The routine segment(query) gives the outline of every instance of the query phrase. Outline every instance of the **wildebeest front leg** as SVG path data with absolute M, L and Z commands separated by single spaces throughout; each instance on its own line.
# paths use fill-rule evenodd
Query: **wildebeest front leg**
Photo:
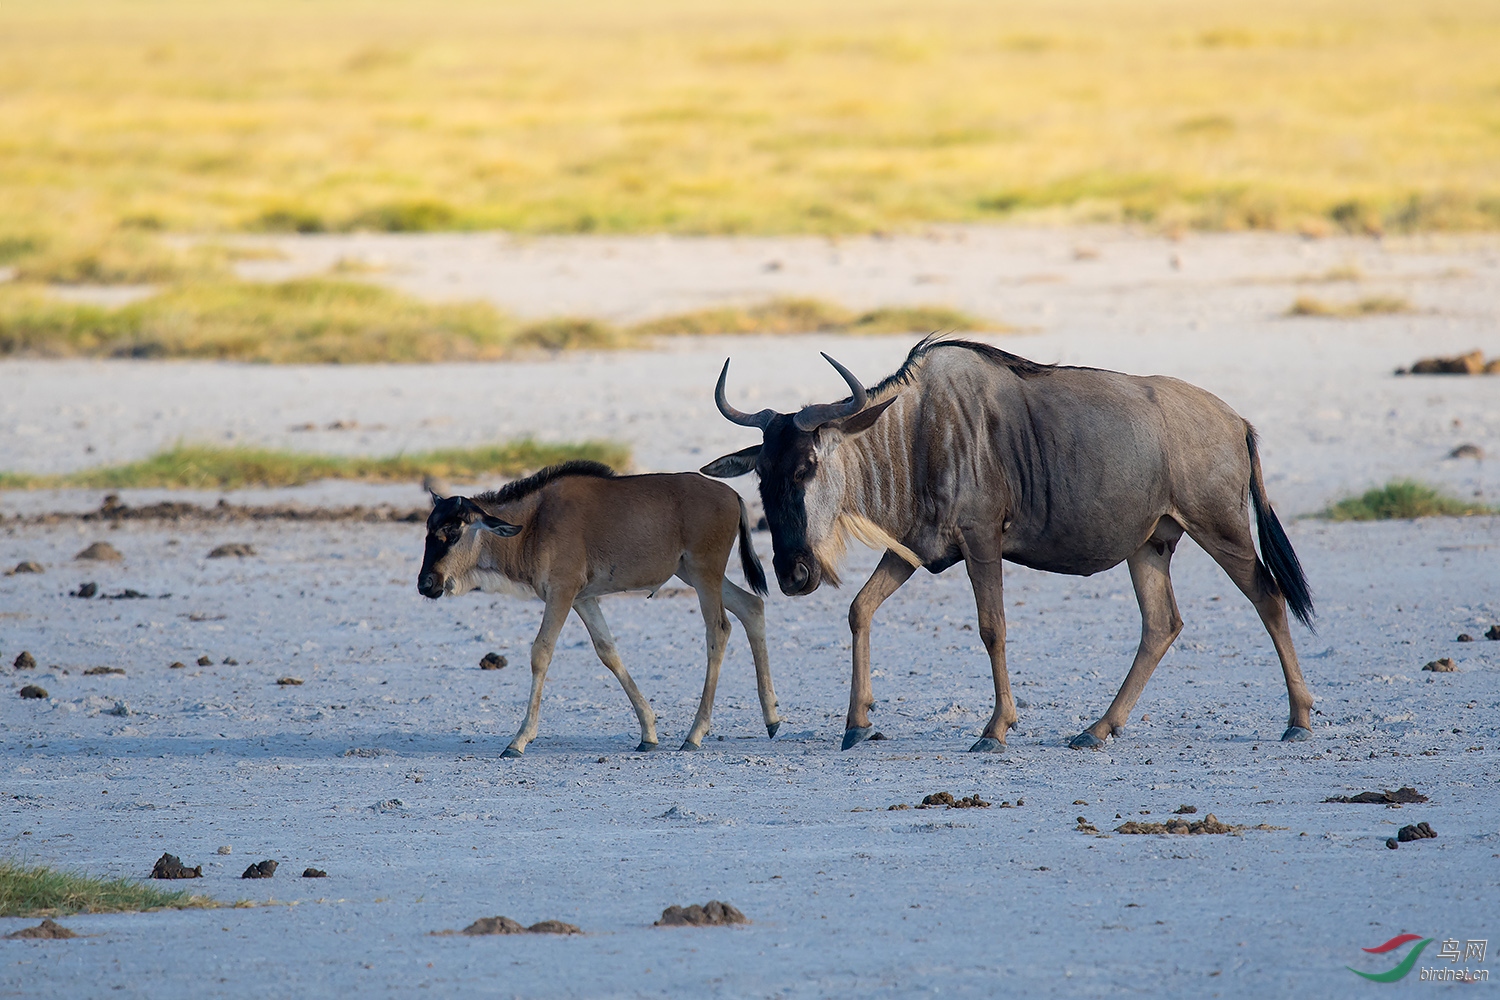
M 757 690 L 768 735 L 774 737 L 782 721 L 778 711 L 778 705 L 771 678 L 765 632 L 764 601 L 759 597 L 744 590 L 727 579 L 723 582 L 722 593 L 724 606 L 739 619 L 744 627 L 751 647 L 756 674 Z
M 540 702 L 545 677 L 559 635 L 572 603 L 572 594 L 561 596 L 549 593 L 539 632 L 531 647 L 532 681 L 527 711 L 523 724 L 501 756 L 511 758 L 520 757 L 529 743 L 535 738 L 538 728 Z
M 963 546 L 966 565 L 975 595 L 980 636 L 990 658 L 996 698 L 995 710 L 980 739 L 971 746 L 970 752 L 998 752 L 1003 750 L 1008 729 L 1016 723 L 1018 717 L 1009 683 L 1005 652 L 1006 633 L 1003 600 L 1003 571 L 1001 539 L 998 532 L 991 536 L 965 532 Z
M 850 700 L 842 749 L 846 750 L 868 738 L 873 730 L 867 713 L 874 703 L 870 675 L 870 628 L 876 609 L 910 578 L 915 568 L 902 557 L 888 550 L 869 579 L 852 602 L 849 611 L 849 623 L 852 635 L 853 659 Z
M 1142 618 L 1142 633 L 1135 659 L 1119 691 L 1103 717 L 1069 743 L 1073 748 L 1096 748 L 1124 727 L 1133 708 L 1156 667 L 1184 626 L 1172 590 L 1169 571 L 1176 540 L 1181 534 L 1180 529 L 1173 533 L 1159 531 L 1128 558 L 1127 562 Z
M 620 683 L 637 715 L 641 729 L 641 741 L 636 751 L 649 751 L 657 747 L 656 718 L 650 704 L 642 695 L 623 664 L 597 598 L 588 598 L 575 602 L 574 609 L 590 634 L 596 652 L 600 659 Z

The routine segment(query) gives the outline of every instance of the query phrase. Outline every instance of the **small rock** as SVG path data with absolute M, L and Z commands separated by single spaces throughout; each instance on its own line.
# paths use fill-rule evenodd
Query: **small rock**
M 6 939 L 46 939 L 55 940 L 75 938 L 79 936 L 70 929 L 56 923 L 50 919 L 44 919 L 38 926 L 25 928 L 5 935 Z
M 1094 825 L 1088 822 L 1086 818 L 1082 816 L 1077 816 L 1076 821 L 1077 825 L 1075 829 L 1079 832 L 1092 833 L 1096 834 L 1100 831 Z
M 1179 815 L 1189 815 L 1197 813 L 1197 808 L 1194 806 L 1183 804 L 1178 809 L 1174 810 L 1174 814 Z
M 45 699 L 49 696 L 47 690 L 37 685 L 26 685 L 20 689 L 19 696 L 24 699 Z
M 232 854 L 232 847 L 228 845 L 218 847 L 217 852 L 220 855 L 228 855 Z
M 242 879 L 267 879 L 273 877 L 278 865 L 275 860 L 267 859 L 250 865 L 241 876 Z
M 480 668 L 483 670 L 498 670 L 507 666 L 508 662 L 507 658 L 495 652 L 488 652 L 480 661 Z
M 75 561 L 81 560 L 116 562 L 124 560 L 122 554 L 108 542 L 95 542 L 81 551 L 74 557 Z
M 711 900 L 702 906 L 694 904 L 687 907 L 671 906 L 666 908 L 654 926 L 728 926 L 748 923 L 747 918 L 735 906 L 716 900 Z
M 1467 633 L 1461 633 L 1457 636 L 1456 641 L 1461 642 L 1471 642 L 1475 641 L 1474 636 Z
M 150 878 L 169 880 L 198 878 L 202 877 L 202 865 L 189 868 L 182 863 L 179 857 L 165 852 L 156 862 L 151 873 Z
M 225 657 L 222 661 L 222 665 L 238 665 L 238 660 L 232 657 Z
M 252 545 L 248 543 L 226 543 L 216 547 L 208 553 L 207 558 L 212 559 L 230 557 L 249 557 L 257 554 Z
M 18 563 L 12 570 L 8 571 L 7 575 L 30 574 L 37 574 L 44 573 L 45 569 L 41 564 L 34 561 L 26 560 Z
M 911 808 L 909 804 L 905 803 L 897 803 L 899 804 L 894 804 L 888 807 L 888 811 L 893 811 L 906 810 Z
M 119 675 L 123 676 L 127 673 L 124 669 L 116 667 L 100 666 L 87 669 L 83 672 L 84 676 Z
M 128 717 L 132 714 L 127 702 L 118 699 L 113 707 L 102 712 L 103 714 L 120 717 Z
M 1086 805 L 1090 804 L 1085 800 L 1079 799 L 1073 801 L 1072 805 Z
M 87 582 L 79 585 L 76 591 L 69 592 L 69 596 L 81 598 L 91 598 L 95 596 L 98 590 L 96 582 Z
M 298 678 L 289 676 L 280 677 L 276 682 L 278 686 L 298 686 L 303 685 L 304 681 Z
M 205 655 L 201 655 L 196 662 L 198 666 L 210 666 L 213 662 L 210 656 Z
M 1413 364 L 1410 369 L 1410 374 L 1451 374 L 1470 375 L 1481 374 L 1487 371 L 1482 351 L 1476 349 L 1465 354 L 1457 356 L 1424 358 Z
M 1393 838 L 1387 838 L 1385 842 L 1386 847 L 1391 850 L 1396 850 L 1400 847 L 1397 838 L 1391 837 Z
M 947 806 L 951 807 L 955 804 L 955 800 L 951 793 L 945 791 L 937 793 L 930 794 L 924 797 L 918 808 L 930 808 L 942 806 Z
M 14 659 L 14 669 L 21 670 L 35 669 L 36 665 L 36 661 L 33 655 L 27 651 L 23 651 Z
M 1429 662 L 1421 668 L 1423 671 L 1448 673 L 1449 672 L 1458 672 L 1455 662 L 1450 658 L 1445 657 Z
M 497 916 L 488 918 L 481 918 L 463 929 L 460 933 L 471 936 L 479 936 L 526 933 L 526 928 L 518 922 L 505 916 Z
M 1483 460 L 1485 453 L 1483 449 L 1479 446 L 1471 443 L 1463 443 L 1451 450 L 1448 457 L 1458 459 L 1467 458 L 1471 458 L 1475 460 Z
M 324 878 L 328 877 L 327 872 L 322 870 L 311 867 L 307 867 L 302 874 L 302 878 Z
M 185 664 L 179 661 L 175 661 L 169 665 L 169 669 L 185 669 Z
M 1493 624 L 1484 634 L 1485 638 L 1489 640 L 1500 640 L 1500 624 Z
M 1404 786 L 1394 791 L 1370 791 L 1358 793 L 1352 796 L 1336 796 L 1325 799 L 1324 803 L 1375 804 L 1415 804 L 1429 801 L 1428 797 L 1413 787 Z
M 526 929 L 528 933 L 539 934 L 558 934 L 569 935 L 582 933 L 581 927 L 557 920 L 543 920 L 532 925 Z
M 1398 831 L 1397 840 L 1403 843 L 1425 839 L 1437 838 L 1437 834 L 1425 821 L 1417 824 L 1403 827 Z

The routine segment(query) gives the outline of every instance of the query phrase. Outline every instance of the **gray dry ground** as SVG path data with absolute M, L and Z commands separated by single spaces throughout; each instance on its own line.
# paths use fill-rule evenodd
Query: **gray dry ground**
M 206 871 L 195 892 L 296 905 L 68 918 L 80 941 L 4 942 L 0 994 L 180 997 L 273 995 L 774 996 L 961 994 L 1364 995 L 1364 983 L 1344 969 L 1394 965 L 1359 952 L 1402 931 L 1462 939 L 1493 938 L 1500 838 L 1495 773 L 1500 642 L 1454 643 L 1500 619 L 1500 518 L 1342 525 L 1287 518 L 1322 611 L 1319 634 L 1296 633 L 1319 712 L 1312 743 L 1280 745 L 1286 695 L 1267 639 L 1248 605 L 1194 546 L 1181 547 L 1175 577 L 1187 627 L 1145 694 L 1127 733 L 1099 753 L 1070 752 L 1063 743 L 1104 709 L 1123 675 L 1140 626 L 1122 569 L 1082 580 L 1015 569 L 1009 574 L 1010 660 L 1023 714 L 1005 755 L 965 755 L 993 698 L 962 569 L 917 578 L 886 605 L 875 630 L 876 724 L 891 740 L 838 752 L 848 685 L 847 589 L 768 603 L 783 735 L 765 740 L 741 632 L 731 644 L 711 736 L 700 753 L 637 755 L 629 706 L 571 621 L 550 675 L 540 737 L 519 762 L 497 756 L 519 721 L 537 604 L 481 595 L 426 603 L 413 590 L 422 534 L 416 525 L 4 525 L 0 564 L 37 559 L 48 572 L 0 578 L 0 658 L 13 684 L 0 709 L 4 855 L 112 876 L 142 877 L 165 850 Z M 1425 353 L 1497 350 L 1495 243 L 1405 246 L 1241 236 L 1165 242 L 1119 234 L 971 231 L 892 241 L 502 241 L 492 237 L 368 241 L 413 289 L 444 268 L 517 309 L 631 316 L 759 293 L 770 279 L 858 306 L 901 300 L 944 301 L 1039 328 L 1003 343 L 1033 357 L 1177 374 L 1218 392 L 1261 428 L 1273 495 L 1288 516 L 1398 474 L 1496 498 L 1495 464 L 1442 458 L 1458 442 L 1500 451 L 1500 381 L 1394 378 L 1388 371 Z M 715 416 L 707 393 L 721 358 L 734 353 L 737 400 L 784 407 L 837 389 L 815 350 L 830 349 L 872 381 L 896 364 L 910 338 L 680 341 L 661 351 L 499 366 L 307 369 L 178 364 L 8 362 L 0 366 L 0 467 L 52 471 L 142 456 L 181 437 L 369 452 L 476 442 L 500 435 L 611 436 L 631 443 L 642 468 L 688 468 L 750 439 Z M 688 726 L 701 682 L 701 629 L 690 597 L 605 602 L 628 664 L 660 714 L 664 746 Z M 1096 837 L 1073 829 L 1080 814 L 1107 833 L 1126 819 L 1160 820 L 1183 802 L 1230 823 L 1287 828 L 1222 837 Z M 1278 318 L 1298 292 L 1339 299 L 1394 290 L 1422 312 L 1356 322 Z M 428 937 L 494 914 L 581 924 L 584 937 Z M 732 901 L 753 924 L 731 929 L 653 929 L 663 907 L 713 899 Z M 330 486 L 250 495 L 309 502 L 418 498 L 414 488 Z M 1413 784 L 1433 801 L 1400 809 L 1322 803 L 1330 795 Z M 95 506 L 98 494 L 0 494 L 6 514 Z M 995 801 L 989 810 L 886 811 L 939 790 Z M 83 580 L 172 597 L 86 601 L 64 595 Z M 1354 259 L 1370 278 L 1358 286 L 1296 283 Z M 72 554 L 101 538 L 122 550 L 122 564 L 75 564 Z M 294 245 L 318 268 L 353 251 L 332 240 Z M 1429 821 L 1439 839 L 1385 849 L 1399 825 Z M 225 541 L 251 541 L 258 556 L 208 561 L 207 551 Z M 887 269 L 884 281 L 828 276 L 849 260 Z M 282 864 L 272 881 L 239 881 L 244 866 L 267 857 Z M 291 425 L 354 418 L 369 430 L 290 432 Z M 476 665 L 493 648 L 512 660 L 498 673 Z M 37 655 L 35 672 L 8 670 L 21 648 Z M 1455 658 L 1457 674 L 1421 672 L 1437 656 Z M 23 682 L 49 689 L 43 702 L 15 698 Z M 858 580 L 875 558 L 859 551 L 847 575 Z M 83 676 L 91 666 L 122 666 L 126 676 Z M 295 878 L 308 865 L 329 871 L 326 882 Z M 567 308 L 540 309 L 548 287 Z

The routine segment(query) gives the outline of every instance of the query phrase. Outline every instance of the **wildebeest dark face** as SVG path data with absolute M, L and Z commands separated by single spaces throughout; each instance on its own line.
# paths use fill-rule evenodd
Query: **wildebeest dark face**
M 522 528 L 487 514 L 467 497 L 438 498 L 434 495 L 434 507 L 428 518 L 424 557 L 416 588 L 423 596 L 434 599 L 442 596 L 449 578 L 472 569 L 474 542 L 472 531 L 476 525 L 502 537 L 515 536 Z M 453 566 L 453 560 L 461 556 L 469 565 Z M 461 544 L 465 540 L 472 544 Z
M 720 377 L 715 399 L 727 419 L 763 429 L 763 444 L 720 458 L 701 469 L 704 474 L 727 479 L 755 470 L 773 545 L 773 564 L 781 590 L 789 597 L 811 594 L 826 577 L 837 586 L 836 568 L 821 555 L 836 538 L 843 481 L 838 463 L 826 461 L 845 437 L 866 431 L 895 398 L 863 409 L 866 395 L 853 376 L 829 358 L 857 392 L 848 403 L 811 406 L 794 415 L 765 410 L 751 416 L 730 408 L 723 396 L 728 363 Z

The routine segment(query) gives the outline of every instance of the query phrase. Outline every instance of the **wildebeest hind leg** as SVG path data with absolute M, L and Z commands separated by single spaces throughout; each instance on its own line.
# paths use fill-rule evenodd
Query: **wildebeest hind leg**
M 521 727 L 503 753 L 503 757 L 520 757 L 529 743 L 535 738 L 538 729 L 540 701 L 545 677 L 560 632 L 572 603 L 572 593 L 564 595 L 554 593 L 549 595 L 538 634 L 532 645 L 531 652 L 532 679 L 527 711 Z
M 1269 572 L 1255 556 L 1248 519 L 1241 525 L 1235 525 L 1226 531 L 1199 533 L 1189 528 L 1190 535 L 1223 568 L 1230 578 L 1252 602 L 1271 638 L 1283 670 L 1290 706 L 1288 726 L 1281 739 L 1289 741 L 1305 740 L 1311 736 L 1310 717 L 1313 700 L 1302 675 L 1291 637 L 1285 600 Z
M 751 647 L 755 669 L 758 694 L 768 735 L 774 737 L 782 721 L 777 709 L 778 705 L 771 678 L 765 632 L 764 603 L 761 598 L 744 590 L 726 579 L 721 587 L 724 606 L 739 619 L 744 627 Z
M 1135 658 L 1123 684 L 1104 716 L 1070 742 L 1073 748 L 1095 748 L 1124 727 L 1132 710 L 1156 667 L 1182 629 L 1183 624 L 1175 599 L 1170 578 L 1170 562 L 1180 530 L 1170 538 L 1154 536 L 1129 557 L 1127 562 L 1142 618 L 1142 634 Z
M 696 590 L 704 623 L 707 651 L 707 667 L 703 692 L 694 722 L 682 746 L 681 750 L 697 750 L 709 729 L 717 683 L 731 628 L 722 600 L 723 581 L 722 566 L 716 574 L 704 566 L 680 566 L 677 575 Z
M 1008 729 L 1017 723 L 1018 717 L 1009 682 L 1005 649 L 1006 630 L 1003 601 L 1003 565 L 1001 559 L 1001 541 L 998 532 L 992 538 L 964 532 L 964 555 L 975 597 L 980 636 L 990 658 L 996 698 L 995 710 L 980 739 L 970 747 L 970 752 L 997 752 L 1003 750 Z
M 887 551 L 872 575 L 853 600 L 849 612 L 849 623 L 852 636 L 853 660 L 849 709 L 842 749 L 846 750 L 868 738 L 872 729 L 868 714 L 873 698 L 870 676 L 870 628 L 875 610 L 911 577 L 915 567 L 894 552 Z
M 575 602 L 574 609 L 588 630 L 596 652 L 600 659 L 620 683 L 637 715 L 641 730 L 641 740 L 637 751 L 649 751 L 657 746 L 656 721 L 654 713 L 648 702 L 642 695 L 624 665 L 597 599 L 587 598 Z

